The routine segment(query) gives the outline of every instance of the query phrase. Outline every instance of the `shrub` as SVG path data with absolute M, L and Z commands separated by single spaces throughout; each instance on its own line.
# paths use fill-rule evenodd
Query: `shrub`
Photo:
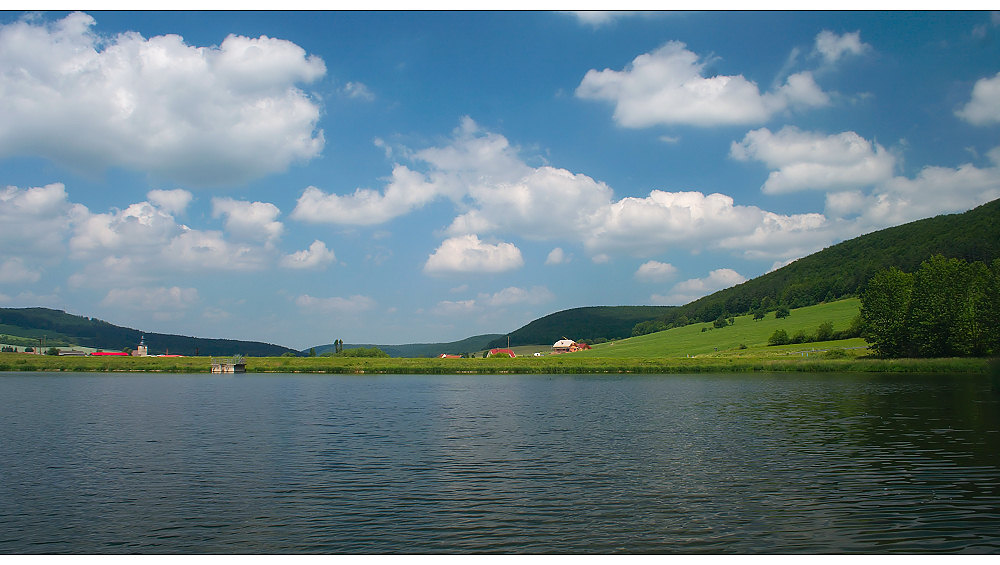
M 788 307 L 784 305 L 779 306 L 775 313 L 775 317 L 779 319 L 788 317 L 790 315 L 790 311 Z
M 789 343 L 789 339 L 788 335 L 786 331 L 782 329 L 776 329 L 773 333 L 768 340 L 768 344 L 772 346 L 779 345 L 784 345 Z
M 833 326 L 832 322 L 827 321 L 820 324 L 816 336 L 816 341 L 827 341 L 832 339 L 834 334 L 833 330 Z

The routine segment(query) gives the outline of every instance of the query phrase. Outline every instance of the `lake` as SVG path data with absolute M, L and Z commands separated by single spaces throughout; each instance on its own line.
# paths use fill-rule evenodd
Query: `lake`
M 897 552 L 1000 553 L 1000 386 L 995 377 L 831 374 L 391 376 L 0 373 L 0 553 L 888 553 Z

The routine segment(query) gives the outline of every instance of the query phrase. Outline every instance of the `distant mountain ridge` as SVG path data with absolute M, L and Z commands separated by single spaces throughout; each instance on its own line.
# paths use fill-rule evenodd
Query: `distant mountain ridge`
M 286 347 L 261 342 L 193 337 L 142 331 L 112 324 L 102 320 L 69 314 L 63 311 L 45 308 L 0 308 L 0 334 L 35 340 L 45 337 L 46 346 L 73 345 L 110 350 L 134 349 L 143 337 L 150 354 L 202 355 L 206 356 L 243 354 L 250 356 L 277 356 L 296 351 Z
M 463 339 L 458 341 L 439 343 L 426 343 L 395 345 L 361 344 L 344 344 L 344 349 L 365 348 L 377 347 L 392 357 L 435 357 L 443 353 L 452 354 L 459 354 L 477 352 L 487 348 L 488 344 L 495 339 L 502 337 L 502 334 L 484 334 Z M 310 349 L 315 349 L 316 354 L 319 355 L 334 350 L 334 344 L 328 344 L 306 349 L 302 353 L 308 353 Z

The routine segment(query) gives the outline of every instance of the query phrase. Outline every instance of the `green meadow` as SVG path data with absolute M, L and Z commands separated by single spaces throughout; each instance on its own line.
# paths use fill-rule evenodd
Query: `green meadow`
M 773 311 L 760 320 L 753 320 L 752 315 L 736 316 L 733 325 L 715 329 L 712 323 L 699 323 L 655 333 L 596 345 L 592 350 L 579 353 L 580 357 L 644 358 L 704 356 L 717 354 L 744 356 L 751 354 L 771 357 L 795 351 L 819 348 L 861 348 L 850 350 L 860 355 L 867 354 L 867 344 L 859 338 L 834 342 L 796 344 L 785 346 L 767 346 L 768 340 L 775 330 L 783 329 L 791 336 L 800 331 L 810 335 L 816 334 L 818 327 L 825 322 L 832 322 L 834 332 L 847 330 L 860 309 L 860 300 L 853 298 L 791 310 L 788 317 L 777 319 Z

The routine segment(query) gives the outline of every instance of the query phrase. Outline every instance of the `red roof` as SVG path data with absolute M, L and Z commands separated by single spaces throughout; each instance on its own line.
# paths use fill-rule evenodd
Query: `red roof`
M 98 356 L 129 356 L 129 354 L 122 352 L 103 352 L 97 351 L 99 352 L 93 352 L 89 355 Z

